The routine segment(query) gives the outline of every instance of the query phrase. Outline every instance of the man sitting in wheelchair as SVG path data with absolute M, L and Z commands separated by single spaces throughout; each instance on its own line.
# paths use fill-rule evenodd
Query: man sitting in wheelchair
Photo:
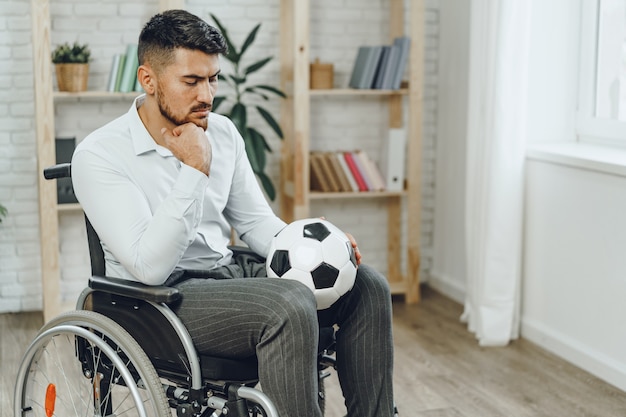
M 177 287 L 183 300 L 172 308 L 187 328 L 199 353 L 223 357 L 242 358 L 258 356 L 260 387 L 274 403 L 281 416 L 321 416 L 317 396 L 317 348 L 319 328 L 337 325 L 336 344 L 337 371 L 350 417 L 393 417 L 392 379 L 393 357 L 390 292 L 385 277 L 366 265 L 360 264 L 353 289 L 328 309 L 317 311 L 313 294 L 304 284 L 291 280 L 267 278 L 263 261 L 246 254 L 234 256 L 229 248 L 232 227 L 253 251 L 265 257 L 271 240 L 286 224 L 275 216 L 262 194 L 247 158 L 242 137 L 228 118 L 211 112 L 220 74 L 220 55 L 227 52 L 225 40 L 217 30 L 199 18 L 183 10 L 172 10 L 153 16 L 140 33 L 138 48 L 139 66 L 137 78 L 146 93 L 137 98 L 127 113 L 91 133 L 78 145 L 72 160 L 72 175 L 75 194 L 99 236 L 106 257 L 106 275 L 153 285 L 165 284 Z M 190 277 L 184 270 L 206 271 Z

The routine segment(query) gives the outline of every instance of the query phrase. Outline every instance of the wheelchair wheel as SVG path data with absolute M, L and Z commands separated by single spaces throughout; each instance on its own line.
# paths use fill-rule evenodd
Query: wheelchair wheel
M 103 315 L 89 311 L 74 311 L 59 316 L 45 325 L 26 351 L 18 372 L 15 391 L 14 417 L 89 416 L 139 416 L 170 417 L 171 413 L 161 382 L 152 364 L 135 340 L 119 325 Z
M 325 414 L 326 396 L 324 380 L 325 376 L 320 375 L 318 379 L 318 404 L 323 416 Z

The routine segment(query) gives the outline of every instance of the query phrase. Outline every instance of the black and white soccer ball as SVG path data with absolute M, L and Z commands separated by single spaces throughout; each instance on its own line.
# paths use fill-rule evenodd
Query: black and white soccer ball
M 301 282 L 313 291 L 317 302 L 317 309 L 322 310 L 328 308 L 353 287 L 356 276 L 357 263 L 353 247 L 345 233 L 328 221 L 317 218 L 309 218 L 295 221 L 289 224 L 273 238 L 267 258 L 266 266 L 268 277 L 294 279 Z

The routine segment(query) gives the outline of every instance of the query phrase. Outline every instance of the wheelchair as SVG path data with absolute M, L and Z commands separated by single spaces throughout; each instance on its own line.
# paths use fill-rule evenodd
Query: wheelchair
M 27 349 L 18 371 L 14 397 L 14 417 L 84 416 L 111 417 L 115 416 L 160 417 L 171 416 L 226 417 L 278 417 L 277 410 L 268 397 L 258 388 L 258 366 L 256 357 L 237 359 L 198 355 L 187 331 L 169 306 L 182 297 L 175 287 L 153 286 L 105 276 L 104 254 L 97 234 L 85 215 L 92 274 L 87 287 L 80 295 L 74 311 L 64 313 L 45 324 Z M 321 328 L 318 361 L 318 401 L 323 412 L 325 404 L 324 379 L 334 365 L 334 328 Z M 67 163 L 45 168 L 45 179 L 71 177 L 71 165 Z

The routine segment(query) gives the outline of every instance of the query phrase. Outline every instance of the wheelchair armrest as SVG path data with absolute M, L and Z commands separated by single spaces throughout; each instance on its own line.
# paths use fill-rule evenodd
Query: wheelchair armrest
M 71 163 L 61 163 L 45 168 L 43 172 L 45 179 L 49 180 L 51 179 L 71 177 Z
M 145 300 L 157 303 L 161 303 L 170 304 L 180 299 L 181 295 L 177 288 L 164 286 L 151 286 L 136 282 L 123 279 L 109 277 L 93 276 L 89 280 L 89 287 L 94 290 L 98 290 L 118 295 Z

